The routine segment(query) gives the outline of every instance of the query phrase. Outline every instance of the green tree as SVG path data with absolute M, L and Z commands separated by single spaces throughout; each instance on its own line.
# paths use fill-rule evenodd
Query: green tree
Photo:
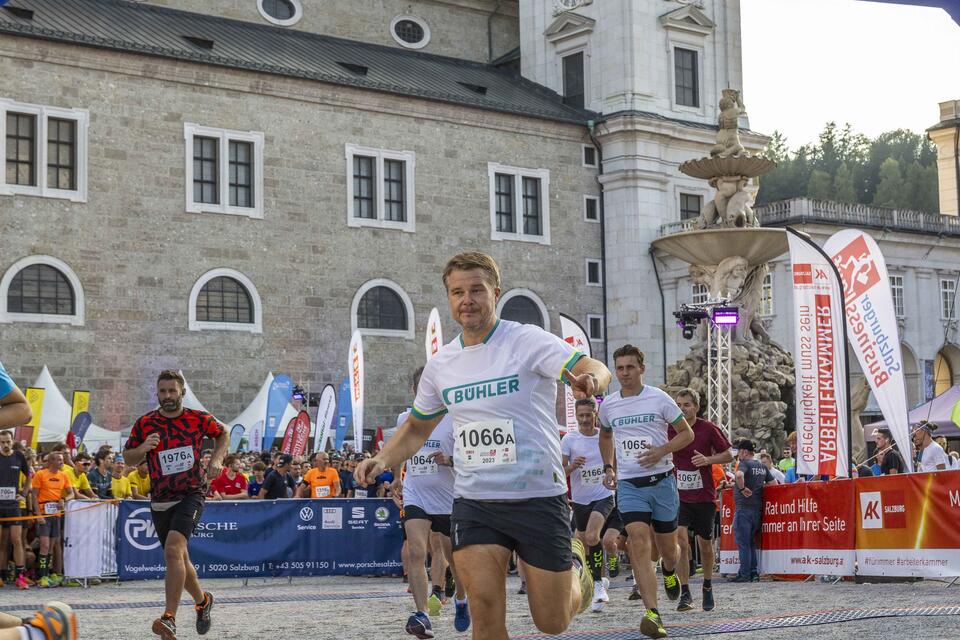
M 915 161 L 907 168 L 903 193 L 900 204 L 901 207 L 936 213 L 939 213 L 938 186 L 937 170 L 935 165 L 923 166 L 919 161 Z
M 819 169 L 812 169 L 806 188 L 806 195 L 810 198 L 822 200 L 829 200 L 833 199 L 832 180 L 830 174 L 823 170 Z
M 833 177 L 833 199 L 840 202 L 853 203 L 858 203 L 857 196 L 853 181 L 853 176 L 846 161 L 842 162 Z
M 872 204 L 880 206 L 896 207 L 901 206 L 904 188 L 904 181 L 900 169 L 900 164 L 895 158 L 886 158 L 882 163 L 879 170 L 879 180 L 873 197 Z

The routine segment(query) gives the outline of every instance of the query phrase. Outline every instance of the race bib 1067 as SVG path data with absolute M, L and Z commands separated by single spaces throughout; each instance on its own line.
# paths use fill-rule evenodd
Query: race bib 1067
M 702 473 L 698 470 L 692 471 L 678 470 L 677 471 L 677 485 L 679 490 L 697 490 L 703 488 Z
M 186 472 L 193 468 L 195 461 L 193 447 L 188 445 L 172 449 L 164 450 L 157 453 L 162 475 L 169 475 Z
M 512 419 L 502 419 L 472 422 L 457 427 L 455 441 L 455 465 L 461 468 L 474 469 L 517 463 L 516 439 Z

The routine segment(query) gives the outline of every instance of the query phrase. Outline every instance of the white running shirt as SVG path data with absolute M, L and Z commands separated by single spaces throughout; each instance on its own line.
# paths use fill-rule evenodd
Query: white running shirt
M 454 424 L 455 496 L 477 500 L 515 500 L 562 495 L 566 492 L 566 480 L 561 461 L 559 429 L 556 417 L 557 382 L 564 368 L 571 368 L 583 355 L 566 342 L 536 326 L 498 320 L 490 334 L 478 345 L 465 347 L 461 337 L 447 344 L 427 363 L 420 380 L 417 397 L 412 412 L 416 418 L 430 419 L 448 412 Z
M 569 464 L 579 455 L 587 459 L 584 465 L 570 473 L 571 498 L 574 503 L 586 505 L 597 500 L 602 500 L 614 494 L 603 485 L 604 474 L 602 457 L 599 448 L 599 431 L 592 436 L 585 436 L 577 430 L 568 432 L 561 441 L 561 449 L 562 455 L 567 457 Z
M 918 470 L 921 472 L 927 472 L 938 471 L 937 466 L 941 464 L 945 465 L 945 470 L 950 470 L 952 465 L 948 455 L 944 451 L 942 447 L 936 442 L 932 441 L 922 452 Z
M 435 428 L 429 438 L 412 458 L 406 461 L 403 485 L 403 504 L 417 506 L 430 515 L 449 515 L 452 511 L 454 496 L 454 473 L 451 467 L 437 464 L 427 458 L 432 454 L 440 451 L 445 455 L 452 458 L 454 449 L 452 422 L 446 415 Z M 409 409 L 399 415 L 397 425 L 402 425 L 410 413 Z
M 643 477 L 668 472 L 673 468 L 672 453 L 666 455 L 654 466 L 645 466 L 638 462 L 637 457 L 647 449 L 665 445 L 668 441 L 668 426 L 679 422 L 683 415 L 675 402 L 666 392 L 645 384 L 638 395 L 624 398 L 619 390 L 609 396 L 600 404 L 599 419 L 603 426 L 613 431 L 617 463 L 617 478 L 621 480 Z

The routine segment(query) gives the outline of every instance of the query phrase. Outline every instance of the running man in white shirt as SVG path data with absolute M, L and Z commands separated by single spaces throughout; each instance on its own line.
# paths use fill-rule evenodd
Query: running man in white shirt
M 426 365 L 411 415 L 377 456 L 360 464 L 355 472 L 359 482 L 372 482 L 379 473 L 415 455 L 447 412 L 454 422 L 455 499 L 452 516 L 454 556 L 459 576 L 469 597 L 474 640 L 507 640 L 505 586 L 510 555 L 517 551 L 526 576 L 529 606 L 534 623 L 542 631 L 553 635 L 565 631 L 574 615 L 588 607 L 592 599 L 592 583 L 582 543 L 570 540 L 570 519 L 556 418 L 556 381 L 570 384 L 577 399 L 602 393 L 612 378 L 604 364 L 584 356 L 563 340 L 535 326 L 498 320 L 495 311 L 501 292 L 499 268 L 489 255 L 466 251 L 449 260 L 442 275 L 453 319 L 463 328 L 460 337 L 444 346 Z
M 679 500 L 672 455 L 693 441 L 695 435 L 674 400 L 660 389 L 643 384 L 644 356 L 640 350 L 629 344 L 614 351 L 615 370 L 622 389 L 608 396 L 601 405 L 599 415 L 601 425 L 600 448 L 604 463 L 605 487 L 617 490 L 618 509 L 628 534 L 627 542 L 640 593 L 646 608 L 640 627 L 641 632 L 650 637 L 661 638 L 667 636 L 657 606 L 657 585 L 653 563 L 648 561 L 655 543 L 661 557 L 665 588 L 670 601 L 680 597 L 681 588 L 675 572 L 678 559 L 677 532 Z M 671 425 L 677 433 L 671 440 L 667 432 Z
M 950 469 L 951 467 L 949 459 L 943 448 L 932 439 L 932 432 L 938 428 L 936 424 L 923 421 L 913 433 L 913 442 L 919 458 L 917 468 L 917 472 L 930 472 Z
M 416 608 L 406 624 L 407 633 L 422 639 L 434 637 L 430 616 L 439 615 L 441 603 L 436 591 L 428 597 L 428 579 L 425 563 L 433 531 L 440 535 L 441 549 L 456 577 L 450 534 L 450 519 L 454 498 L 453 452 L 454 444 L 452 421 L 445 415 L 420 450 L 405 463 L 404 474 L 398 465 L 394 470 L 393 492 L 403 500 L 403 524 L 407 539 L 407 551 L 405 566 Z M 465 593 L 457 580 L 454 625 L 457 631 L 464 632 L 469 628 L 470 620 Z M 436 555 L 432 563 L 434 573 L 443 563 L 443 568 L 434 584 L 442 584 L 446 566 Z M 416 395 L 423 370 L 422 366 L 414 373 L 413 390 Z M 397 420 L 401 424 L 406 421 L 411 410 L 407 410 Z
M 597 428 L 597 404 L 594 398 L 585 398 L 576 401 L 575 408 L 578 430 L 569 432 L 562 438 L 561 445 L 564 469 L 570 480 L 571 494 L 576 536 L 585 545 L 594 587 L 592 611 L 600 612 L 609 599 L 602 576 L 604 547 L 601 543 L 601 532 L 615 506 L 614 493 L 603 485 L 603 464 L 599 448 L 599 432 Z M 608 546 L 615 555 L 618 531 L 610 529 Z

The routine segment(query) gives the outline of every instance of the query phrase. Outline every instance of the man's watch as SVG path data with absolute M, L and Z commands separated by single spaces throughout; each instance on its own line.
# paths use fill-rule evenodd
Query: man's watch
M 614 470 L 614 468 L 612 464 L 605 464 L 603 468 L 603 472 L 605 473 L 608 469 L 610 470 Z

